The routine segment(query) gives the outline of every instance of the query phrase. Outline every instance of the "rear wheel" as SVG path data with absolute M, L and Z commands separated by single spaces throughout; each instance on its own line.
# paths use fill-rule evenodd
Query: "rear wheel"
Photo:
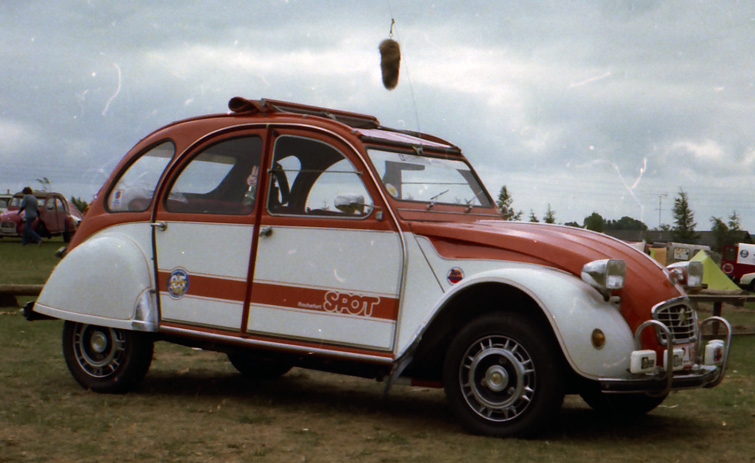
M 473 433 L 503 437 L 512 436 L 528 436 L 545 431 L 558 415 L 564 396 L 561 354 L 548 332 L 539 328 L 535 322 L 516 314 L 494 313 L 475 319 L 460 331 L 449 347 L 444 365 L 443 384 L 451 410 L 465 427 Z
M 285 374 L 292 369 L 292 365 L 284 362 L 252 354 L 235 352 L 226 354 L 231 363 L 242 375 L 251 379 L 259 379 L 264 380 L 277 378 Z
M 63 332 L 63 353 L 68 367 L 75 380 L 83 387 L 97 392 L 112 393 L 128 392 L 143 379 L 150 367 L 153 355 L 153 340 L 147 334 L 131 331 L 65 321 Z

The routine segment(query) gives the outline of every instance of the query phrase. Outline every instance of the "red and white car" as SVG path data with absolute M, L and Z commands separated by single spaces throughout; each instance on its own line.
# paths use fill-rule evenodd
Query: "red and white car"
M 34 195 L 38 200 L 38 217 L 33 225 L 38 234 L 43 237 L 62 236 L 65 242 L 69 242 L 82 218 L 82 213 L 61 194 L 52 192 L 34 191 Z M 23 193 L 16 193 L 9 202 L 7 209 L 0 214 L 0 236 L 13 237 L 22 236 L 23 231 L 25 211 L 18 213 L 23 197 Z
M 570 227 L 505 221 L 458 147 L 431 135 L 385 128 L 372 116 L 277 101 L 233 98 L 228 113 L 176 122 L 144 138 L 124 157 L 101 190 L 67 250 L 35 304 L 24 309 L 31 320 L 43 316 L 64 319 L 63 352 L 72 376 L 84 387 L 104 393 L 132 389 L 150 367 L 154 341 L 162 340 L 222 351 L 242 373 L 259 378 L 279 376 L 296 366 L 383 379 L 387 390 L 398 381 L 443 387 L 454 415 L 472 432 L 501 436 L 533 434 L 544 429 L 560 409 L 564 394 L 581 394 L 594 408 L 622 413 L 644 413 L 659 405 L 672 389 L 716 386 L 724 377 L 732 330 L 724 319 L 716 318 L 727 330 L 726 339 L 703 343 L 697 318 L 684 287 L 701 285 L 702 267 L 693 261 L 666 270 L 640 251 L 605 235 Z M 70 287 L 89 287 L 91 291 L 70 291 Z

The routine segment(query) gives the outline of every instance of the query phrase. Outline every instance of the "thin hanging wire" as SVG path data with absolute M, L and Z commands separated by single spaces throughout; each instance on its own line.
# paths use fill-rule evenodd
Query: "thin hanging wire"
M 402 52 L 402 60 L 404 69 L 410 90 L 410 92 L 415 119 L 417 127 L 416 131 L 421 133 L 421 128 L 416 100 L 411 79 L 407 62 L 405 55 Z M 386 1 L 389 12 L 392 19 L 389 34 L 389 38 L 393 39 L 395 20 L 389 0 Z M 399 37 L 398 31 L 396 28 L 396 41 L 400 44 L 402 43 Z

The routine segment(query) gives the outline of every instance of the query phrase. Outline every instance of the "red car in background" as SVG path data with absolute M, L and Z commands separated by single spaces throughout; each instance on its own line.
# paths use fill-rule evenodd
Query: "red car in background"
M 38 207 L 39 217 L 34 224 L 34 228 L 40 236 L 48 238 L 62 235 L 65 242 L 69 242 L 83 216 L 81 212 L 66 199 L 61 193 L 34 191 L 34 195 L 38 200 Z M 24 212 L 18 213 L 24 195 L 19 192 L 14 195 L 9 204 L 7 209 L 0 214 L 0 236 L 18 237 L 23 235 Z

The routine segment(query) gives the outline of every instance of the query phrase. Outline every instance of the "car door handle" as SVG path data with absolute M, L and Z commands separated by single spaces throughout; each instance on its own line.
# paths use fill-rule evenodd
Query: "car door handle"
M 160 222 L 155 222 L 150 224 L 152 227 L 160 231 L 165 231 L 167 228 L 167 223 L 163 221 L 158 221 Z
M 259 236 L 262 237 L 268 237 L 272 234 L 273 230 L 272 226 L 262 226 L 260 229 Z

